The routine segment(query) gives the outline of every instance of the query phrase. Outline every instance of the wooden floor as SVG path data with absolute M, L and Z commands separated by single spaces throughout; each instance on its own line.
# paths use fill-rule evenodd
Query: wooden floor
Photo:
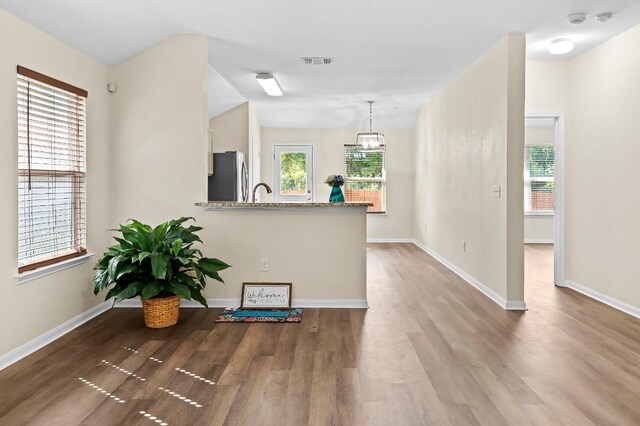
M 562 425 L 640 425 L 640 321 L 569 290 L 556 288 L 551 283 L 552 271 L 551 246 L 527 246 L 527 313 L 506 312 L 411 244 L 378 244 L 368 247 L 370 310 L 305 310 L 302 324 L 213 324 L 219 309 L 183 309 L 178 326 L 163 330 L 145 330 L 139 309 L 113 309 L 0 373 L 0 425 L 36 424 L 41 425 L 149 425 L 153 424 L 318 425 L 474 425 Z

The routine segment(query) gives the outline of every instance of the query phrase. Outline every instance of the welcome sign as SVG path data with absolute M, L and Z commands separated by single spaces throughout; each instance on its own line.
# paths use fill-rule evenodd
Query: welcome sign
M 291 293 L 292 283 L 243 283 L 241 306 L 242 309 L 291 309 Z

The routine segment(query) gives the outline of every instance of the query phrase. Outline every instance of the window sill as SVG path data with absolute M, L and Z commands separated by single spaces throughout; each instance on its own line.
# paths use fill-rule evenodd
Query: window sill
M 547 213 L 541 212 L 531 212 L 529 213 L 525 213 L 523 214 L 527 217 L 553 217 L 555 213 L 551 212 Z
M 367 212 L 367 215 L 378 216 L 388 216 L 387 212 Z
M 39 268 L 32 271 L 25 272 L 15 275 L 15 280 L 17 284 L 25 283 L 60 271 L 66 269 L 85 263 L 95 254 L 93 253 L 88 253 L 84 255 L 66 260 L 50 265 Z

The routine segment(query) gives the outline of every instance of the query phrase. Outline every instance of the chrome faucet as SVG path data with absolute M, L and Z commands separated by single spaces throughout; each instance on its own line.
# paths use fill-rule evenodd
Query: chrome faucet
M 256 184 L 254 188 L 253 187 L 252 198 L 252 203 L 256 204 L 256 192 L 259 186 L 264 186 L 268 194 L 272 193 L 272 190 L 268 184 L 262 182 L 257 184 Z

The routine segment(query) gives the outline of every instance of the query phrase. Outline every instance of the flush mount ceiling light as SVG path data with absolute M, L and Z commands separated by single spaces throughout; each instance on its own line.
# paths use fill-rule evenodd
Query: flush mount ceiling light
M 356 141 L 356 150 L 374 150 L 382 148 L 385 144 L 384 139 L 384 134 L 377 132 L 372 132 L 372 106 L 375 101 L 367 101 L 369 104 L 370 115 L 369 118 L 369 132 L 358 133 Z
M 551 41 L 548 47 L 548 51 L 552 54 L 557 55 L 564 54 L 570 52 L 574 47 L 574 42 L 569 38 L 559 38 Z
M 282 96 L 283 92 L 277 81 L 273 75 L 269 73 L 259 73 L 255 76 L 258 82 L 269 96 Z

